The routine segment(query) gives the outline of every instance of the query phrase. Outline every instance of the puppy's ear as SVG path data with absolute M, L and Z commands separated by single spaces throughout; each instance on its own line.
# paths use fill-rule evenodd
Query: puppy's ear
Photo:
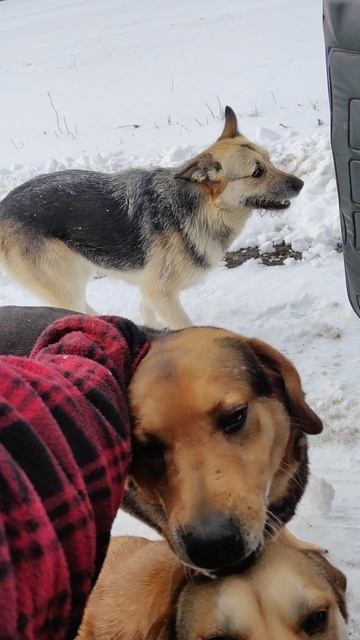
M 255 339 L 249 339 L 248 344 L 256 354 L 262 363 L 274 386 L 274 389 L 280 393 L 290 416 L 295 427 L 300 429 L 307 434 L 320 434 L 324 428 L 321 420 L 305 401 L 304 394 L 302 390 L 300 377 L 297 371 L 290 361 L 272 347 L 262 341 Z
M 149 545 L 147 556 L 143 564 L 141 579 L 143 586 L 143 592 L 138 604 L 139 610 L 139 618 L 144 618 L 139 623 L 139 637 L 149 640 L 171 640 L 177 601 L 187 579 L 187 570 L 171 551 L 166 542 Z
M 186 568 L 174 555 L 165 541 L 152 542 L 143 538 L 120 536 L 111 539 L 107 555 L 97 582 L 90 596 L 77 640 L 93 640 L 103 638 L 121 638 L 121 640 L 169 640 L 171 636 L 170 631 L 174 616 L 177 599 L 186 581 Z
M 207 153 L 201 155 L 185 164 L 175 175 L 175 179 L 181 179 L 199 183 L 208 183 L 219 182 L 223 176 L 223 170 L 221 164 L 213 158 L 211 154 Z
M 306 551 L 305 554 L 309 559 L 316 563 L 324 574 L 335 595 L 339 609 L 345 621 L 348 621 L 348 614 L 346 601 L 345 597 L 347 585 L 347 578 L 339 569 L 329 562 L 329 561 L 323 553 L 319 551 L 312 551 Z
M 238 128 L 236 115 L 232 108 L 226 105 L 225 112 L 225 122 L 223 131 L 221 135 L 218 140 L 233 138 L 240 135 Z

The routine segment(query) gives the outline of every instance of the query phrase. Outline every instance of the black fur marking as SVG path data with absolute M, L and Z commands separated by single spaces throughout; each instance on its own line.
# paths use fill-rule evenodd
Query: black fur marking
M 275 200 L 275 198 L 262 196 L 255 196 L 247 198 L 245 202 L 245 206 L 252 209 L 279 210 L 284 210 L 290 208 L 290 202 L 284 194 L 284 198 L 281 200 Z
M 305 435 L 302 433 L 303 439 L 296 439 L 294 443 L 294 454 L 300 457 L 300 441 L 302 441 L 301 452 L 301 460 L 293 476 L 289 479 L 286 496 L 277 502 L 269 505 L 268 510 L 275 516 L 275 520 L 278 519 L 285 524 L 293 517 L 296 511 L 296 508 L 303 494 L 307 484 L 309 471 L 308 462 L 307 444 Z
M 195 265 L 201 268 L 206 269 L 210 268 L 211 265 L 203 254 L 199 253 L 189 236 L 189 235 L 185 233 L 186 240 L 185 245 L 185 250 L 187 254 Z
M 161 506 L 155 506 L 148 502 L 143 498 L 134 484 L 129 481 L 124 493 L 123 501 L 121 506 L 123 510 L 130 514 L 157 531 L 158 533 L 163 534 L 167 520 L 165 512 Z
M 260 397 L 273 395 L 273 390 L 266 372 L 259 359 L 246 344 L 233 338 L 227 337 L 219 339 L 225 348 L 230 349 L 237 355 L 239 356 L 239 362 L 241 369 L 241 375 L 246 377 L 255 394 Z M 236 370 L 234 370 L 234 375 L 236 375 Z
M 146 170 L 134 169 L 111 175 L 94 171 L 71 170 L 38 176 L 16 188 L 5 197 L 0 206 L 0 218 L 19 223 L 32 239 L 51 238 L 58 239 L 100 267 L 121 270 L 134 270 L 142 268 L 148 259 L 152 241 L 159 233 L 185 230 L 190 218 L 198 212 L 201 194 L 197 188 L 190 189 L 180 181 L 175 180 L 174 171 L 167 169 Z M 193 247 L 189 247 L 190 255 L 198 265 L 202 260 Z

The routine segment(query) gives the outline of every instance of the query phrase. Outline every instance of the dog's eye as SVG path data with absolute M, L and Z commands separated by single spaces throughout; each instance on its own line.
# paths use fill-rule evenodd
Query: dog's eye
M 217 424 L 218 428 L 222 430 L 226 435 L 229 435 L 235 433 L 241 429 L 245 423 L 247 415 L 247 406 L 245 405 L 235 409 L 228 413 L 224 413 L 218 417 Z
M 156 438 L 150 438 L 143 446 L 143 453 L 149 458 L 153 459 L 157 459 L 163 456 L 165 448 L 164 444 L 160 440 Z
M 261 164 L 257 164 L 255 169 L 253 173 L 252 172 L 252 177 L 257 178 L 262 177 L 265 171 Z
M 327 623 L 328 616 L 328 612 L 325 608 L 314 612 L 309 615 L 302 624 L 302 628 L 308 636 L 313 636 L 318 633 L 322 632 L 325 628 Z
M 149 437 L 145 442 L 141 442 L 135 449 L 136 450 L 151 463 L 156 463 L 162 461 L 164 455 L 165 449 L 165 445 L 157 438 L 153 437 Z

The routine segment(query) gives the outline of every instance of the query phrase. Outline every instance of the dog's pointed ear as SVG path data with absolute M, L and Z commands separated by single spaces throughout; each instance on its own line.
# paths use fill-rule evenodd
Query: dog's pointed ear
M 223 176 L 223 170 L 221 164 L 216 160 L 213 157 L 210 153 L 205 153 L 193 159 L 180 168 L 179 171 L 175 173 L 175 178 L 198 183 L 208 183 L 219 182 Z
M 293 425 L 308 434 L 320 434 L 324 428 L 321 420 L 305 401 L 304 394 L 302 390 L 300 377 L 297 371 L 291 362 L 275 349 L 269 345 L 257 339 L 249 339 L 248 344 L 256 354 L 260 360 L 269 376 L 273 379 L 274 387 L 282 397 L 292 421 Z
M 229 138 L 233 138 L 240 135 L 239 130 L 238 132 L 237 118 L 235 113 L 230 106 L 225 106 L 225 122 L 223 131 L 221 135 L 218 140 Z

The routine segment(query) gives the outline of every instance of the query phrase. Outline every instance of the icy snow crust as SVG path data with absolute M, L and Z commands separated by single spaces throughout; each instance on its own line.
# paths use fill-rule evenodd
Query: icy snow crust
M 180 3 L 163 0 L 131 2 L 127 0 L 13 0 L 0 3 L 1 79 L 0 158 L 0 198 L 20 183 L 37 174 L 72 168 L 91 169 L 109 172 L 132 166 L 176 166 L 210 144 L 220 133 L 222 108 L 229 103 L 237 112 L 241 131 L 268 149 L 275 163 L 305 180 L 305 188 L 286 213 L 273 215 L 255 213 L 234 247 L 259 246 L 262 252 L 283 241 L 304 254 L 301 263 L 289 258 L 284 266 L 265 267 L 254 259 L 231 271 L 220 265 L 199 285 L 183 293 L 183 304 L 195 323 L 217 325 L 266 340 L 285 353 L 298 367 L 310 405 L 324 418 L 324 434 L 310 439 L 313 476 L 291 528 L 295 533 L 330 550 L 331 558 L 348 574 L 352 637 L 357 637 L 360 627 L 360 538 L 359 421 L 360 321 L 351 309 L 346 296 L 342 256 L 335 251 L 340 239 L 336 187 L 330 146 L 320 0 L 224 0 L 220 3 L 186 0 Z M 103 277 L 89 283 L 88 302 L 100 312 L 120 314 L 139 321 L 137 289 Z M 3 273 L 0 277 L 0 304 L 39 304 Z M 113 526 L 116 533 L 153 533 L 131 518 L 121 513 Z

